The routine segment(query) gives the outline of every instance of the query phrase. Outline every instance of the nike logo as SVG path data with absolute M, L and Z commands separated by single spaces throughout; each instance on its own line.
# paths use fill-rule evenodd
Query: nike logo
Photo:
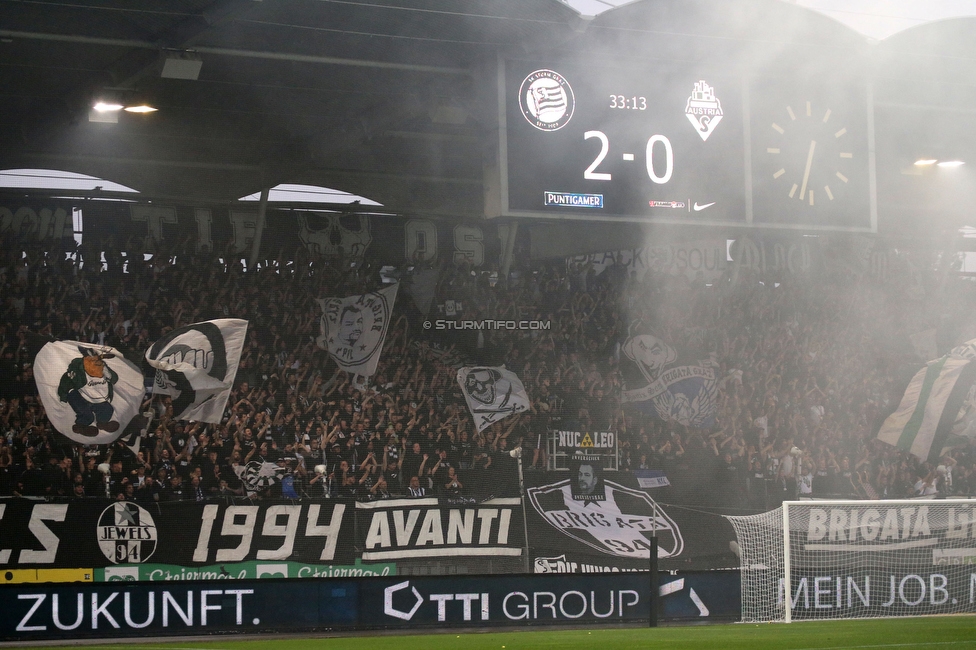
M 696 201 L 693 206 L 694 211 L 700 211 L 709 207 L 715 204 L 715 202 L 707 203 L 708 204 L 699 205 Z

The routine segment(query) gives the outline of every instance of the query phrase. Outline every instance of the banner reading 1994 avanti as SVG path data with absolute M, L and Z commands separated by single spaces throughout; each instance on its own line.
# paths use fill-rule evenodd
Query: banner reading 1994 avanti
M 396 574 L 398 566 L 437 564 L 473 573 L 522 573 L 527 560 L 533 572 L 599 572 L 647 570 L 650 535 L 658 535 L 662 568 L 705 569 L 737 566 L 729 547 L 731 527 L 725 519 L 671 506 L 655 507 L 650 495 L 627 473 L 605 472 L 593 479 L 581 464 L 576 476 L 528 486 L 525 517 L 519 498 L 467 499 L 388 499 L 368 502 L 334 499 L 291 501 L 227 501 L 139 503 L 94 498 L 55 503 L 16 498 L 0 503 L 0 583 L 47 581 L 146 581 L 356 577 Z
M 393 499 L 365 503 L 347 500 L 236 502 L 219 500 L 208 502 L 169 502 L 149 504 L 89 498 L 56 504 L 15 498 L 0 505 L 0 554 L 0 583 L 54 581 L 131 581 L 237 579 L 280 577 L 351 577 L 395 574 L 397 563 L 438 561 L 457 564 L 468 562 L 472 571 L 483 558 L 509 559 L 507 566 L 522 565 L 525 537 L 519 499 L 463 500 Z

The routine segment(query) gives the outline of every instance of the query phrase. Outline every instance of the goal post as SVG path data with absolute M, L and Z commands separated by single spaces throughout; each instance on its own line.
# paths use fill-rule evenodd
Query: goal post
M 742 622 L 757 622 L 910 616 L 934 614 L 976 613 L 976 499 L 945 500 L 835 501 L 818 500 L 785 502 L 781 508 L 754 516 L 727 516 L 735 530 L 741 559 Z

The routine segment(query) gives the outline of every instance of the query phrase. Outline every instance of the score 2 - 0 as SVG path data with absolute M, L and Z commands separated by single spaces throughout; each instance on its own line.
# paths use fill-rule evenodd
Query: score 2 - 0
M 648 139 L 645 149 L 645 162 L 648 175 L 651 181 L 657 184 L 665 184 L 670 180 L 673 172 L 673 149 L 670 141 L 665 135 L 655 134 Z M 601 149 L 597 156 L 583 174 L 584 179 L 590 180 L 611 181 L 613 176 L 609 173 L 596 171 L 597 167 L 603 162 L 609 152 L 609 140 L 606 134 L 601 131 L 585 131 L 583 136 L 585 140 L 596 138 L 601 142 Z M 659 143 L 665 148 L 665 171 L 660 176 L 654 166 L 653 155 L 654 146 Z

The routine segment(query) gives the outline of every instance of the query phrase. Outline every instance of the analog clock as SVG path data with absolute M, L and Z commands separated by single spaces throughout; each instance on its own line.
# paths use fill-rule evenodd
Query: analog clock
M 856 165 L 853 141 L 842 114 L 835 113 L 829 105 L 821 105 L 809 100 L 798 105 L 788 105 L 775 114 L 774 121 L 766 127 L 768 136 L 766 154 L 775 182 L 770 189 L 810 210 L 832 205 L 850 195 L 849 186 L 854 175 L 851 171 Z

